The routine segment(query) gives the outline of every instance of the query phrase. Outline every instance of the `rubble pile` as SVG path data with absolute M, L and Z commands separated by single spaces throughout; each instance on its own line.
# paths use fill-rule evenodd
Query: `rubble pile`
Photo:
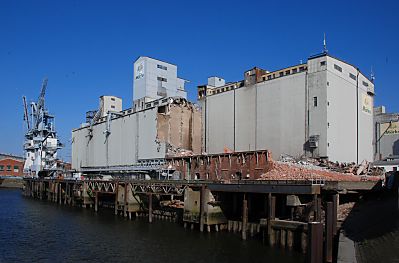
M 181 157 L 192 156 L 195 154 L 190 150 L 185 149 L 178 147 L 177 147 L 169 143 L 167 143 L 167 156 L 170 157 Z
M 163 207 L 168 207 L 177 208 L 181 209 L 184 208 L 184 202 L 180 200 L 169 200 L 165 201 L 161 201 L 160 204 Z
M 350 202 L 348 203 L 341 204 L 338 206 L 337 217 L 338 221 L 344 221 L 352 210 L 355 204 L 355 202 Z
M 302 165 L 314 167 L 324 168 L 328 170 L 346 174 L 353 174 L 358 176 L 362 175 L 371 176 L 383 176 L 384 172 L 383 168 L 377 167 L 373 167 L 370 162 L 364 160 L 360 165 L 356 165 L 354 162 L 350 163 L 342 163 L 329 161 L 326 159 L 319 159 L 309 158 L 296 160 L 295 158 L 288 156 L 282 156 L 281 159 L 282 162 L 302 164 Z
M 330 162 L 326 160 L 308 159 L 303 159 L 297 160 L 291 157 L 284 156 L 280 161 L 271 160 L 272 164 L 272 169 L 266 173 L 260 176 L 260 180 L 313 180 L 336 181 L 360 181 L 369 180 L 376 181 L 381 179 L 384 171 L 376 167 L 371 167 L 370 163 L 364 161 L 360 165 Z

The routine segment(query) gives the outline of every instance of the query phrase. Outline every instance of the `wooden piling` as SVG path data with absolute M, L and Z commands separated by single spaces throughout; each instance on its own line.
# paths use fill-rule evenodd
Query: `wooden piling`
M 123 213 L 124 217 L 127 217 L 127 208 L 128 204 L 127 203 L 128 187 L 128 184 L 125 180 L 124 191 L 124 203 L 123 210 L 124 208 L 123 212 L 124 211 Z
M 294 240 L 293 235 L 293 231 L 289 230 L 287 230 L 287 248 L 290 250 L 294 249 L 293 248 L 293 242 Z
M 115 184 L 115 195 L 114 210 L 114 214 L 117 215 L 118 215 L 118 196 L 119 186 L 119 182 L 118 180 Z
M 320 222 L 321 218 L 321 198 L 316 194 L 315 193 L 313 201 L 314 211 L 314 221 L 316 222 Z
M 282 229 L 280 231 L 280 246 L 283 248 L 287 247 L 286 246 L 286 230 Z
M 245 240 L 247 239 L 247 232 L 248 214 L 248 203 L 246 198 L 246 194 L 244 194 L 243 198 L 243 202 L 242 219 L 242 239 Z
M 274 235 L 271 224 L 271 221 L 275 219 L 275 211 L 276 197 L 269 193 L 268 198 L 268 209 L 267 228 L 267 232 L 269 243 L 272 247 L 274 244 Z
M 203 185 L 201 186 L 200 195 L 200 221 L 199 219 L 200 227 L 200 232 L 202 232 L 204 231 L 205 213 L 206 203 L 205 199 L 205 195 L 206 191 L 205 190 L 205 186 Z
M 99 211 L 98 210 L 98 203 L 99 195 L 97 191 L 95 193 L 95 212 Z
M 335 194 L 334 194 L 332 199 L 333 205 L 333 235 L 334 237 L 337 233 L 337 218 L 339 202 L 339 194 L 337 193 Z
M 148 197 L 149 208 L 148 211 L 149 209 L 148 217 L 149 223 L 152 223 L 153 219 L 153 214 L 151 213 L 153 213 L 152 209 L 153 211 L 152 204 L 152 194 L 150 193 Z
M 323 261 L 323 224 L 320 222 L 311 222 L 309 223 L 308 224 L 308 256 L 307 254 L 308 259 L 307 262 L 312 263 L 322 263 Z
M 62 185 L 63 184 L 59 183 L 59 204 L 62 204 Z
M 326 236 L 325 243 L 325 262 L 332 263 L 333 259 L 333 236 L 334 226 L 333 228 L 334 220 L 334 207 L 333 202 L 327 202 L 326 216 L 325 229 Z

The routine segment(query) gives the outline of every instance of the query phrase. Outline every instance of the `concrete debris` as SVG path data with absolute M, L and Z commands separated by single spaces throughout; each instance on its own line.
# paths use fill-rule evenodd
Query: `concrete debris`
M 169 143 L 167 143 L 167 157 L 181 157 L 192 156 L 194 155 L 193 151 L 185 149 L 178 147 L 175 146 Z
M 338 221 L 344 221 L 348 216 L 352 210 L 355 204 L 355 202 L 350 202 L 348 203 L 340 204 L 338 207 L 337 217 Z
M 363 160 L 361 164 L 357 165 L 354 163 L 346 163 L 332 162 L 325 159 L 321 159 L 309 158 L 303 159 L 305 158 L 296 159 L 290 156 L 282 156 L 281 161 L 285 163 L 289 163 L 298 164 L 304 166 L 308 168 L 317 169 L 323 169 L 345 174 L 351 174 L 359 176 L 368 177 L 368 176 L 375 177 L 375 176 L 380 177 L 384 177 L 384 169 L 377 167 L 373 167 L 369 161 Z
M 381 179 L 383 174 L 380 170 L 371 168 L 370 163 L 366 162 L 358 166 L 354 164 L 343 164 L 331 162 L 324 160 L 311 159 L 299 160 L 285 155 L 280 161 L 269 160 L 272 162 L 272 169 L 260 176 L 259 180 L 306 180 L 335 181 L 377 181 Z M 356 174 L 360 171 L 359 175 Z
M 184 207 L 184 202 L 180 200 L 168 200 L 164 201 L 161 201 L 160 203 L 161 207 L 167 207 L 178 208 L 183 209 Z

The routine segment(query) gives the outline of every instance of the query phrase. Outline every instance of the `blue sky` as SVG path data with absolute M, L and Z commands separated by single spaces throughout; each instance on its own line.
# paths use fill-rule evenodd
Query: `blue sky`
M 85 111 L 98 108 L 98 97 L 105 94 L 123 97 L 124 108 L 130 107 L 132 102 L 133 61 L 140 55 L 155 57 L 178 65 L 180 77 L 191 80 L 187 88 L 190 100 L 196 100 L 196 85 L 205 84 L 208 76 L 215 75 L 223 77 L 228 81 L 242 80 L 244 71 L 255 66 L 272 70 L 295 64 L 322 50 L 323 32 L 327 34 L 328 49 L 331 54 L 357 66 L 368 76 L 372 66 L 375 73 L 376 105 L 385 104 L 389 112 L 399 112 L 398 90 L 399 46 L 399 1 L 197 1 L 45 1 L 41 0 L 29 1 L 0 0 L 0 87 L 1 93 L 0 152 L 22 154 L 23 122 L 22 95 L 27 96 L 28 100 L 37 100 L 43 77 L 49 77 L 46 98 L 47 107 L 56 117 L 56 126 L 60 136 L 66 147 L 61 153 L 61 157 L 68 160 L 70 156 L 71 129 L 77 127 L 84 119 Z

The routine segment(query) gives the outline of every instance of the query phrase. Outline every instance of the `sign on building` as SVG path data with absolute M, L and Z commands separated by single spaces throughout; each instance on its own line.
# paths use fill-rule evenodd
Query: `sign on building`
M 380 133 L 381 135 L 385 132 L 384 136 L 385 135 L 392 135 L 399 134 L 399 122 L 393 122 L 391 123 L 381 123 L 380 126 Z
M 362 108 L 363 112 L 370 114 L 372 114 L 373 107 L 372 103 L 372 99 L 371 96 L 370 96 L 366 94 L 362 94 Z

